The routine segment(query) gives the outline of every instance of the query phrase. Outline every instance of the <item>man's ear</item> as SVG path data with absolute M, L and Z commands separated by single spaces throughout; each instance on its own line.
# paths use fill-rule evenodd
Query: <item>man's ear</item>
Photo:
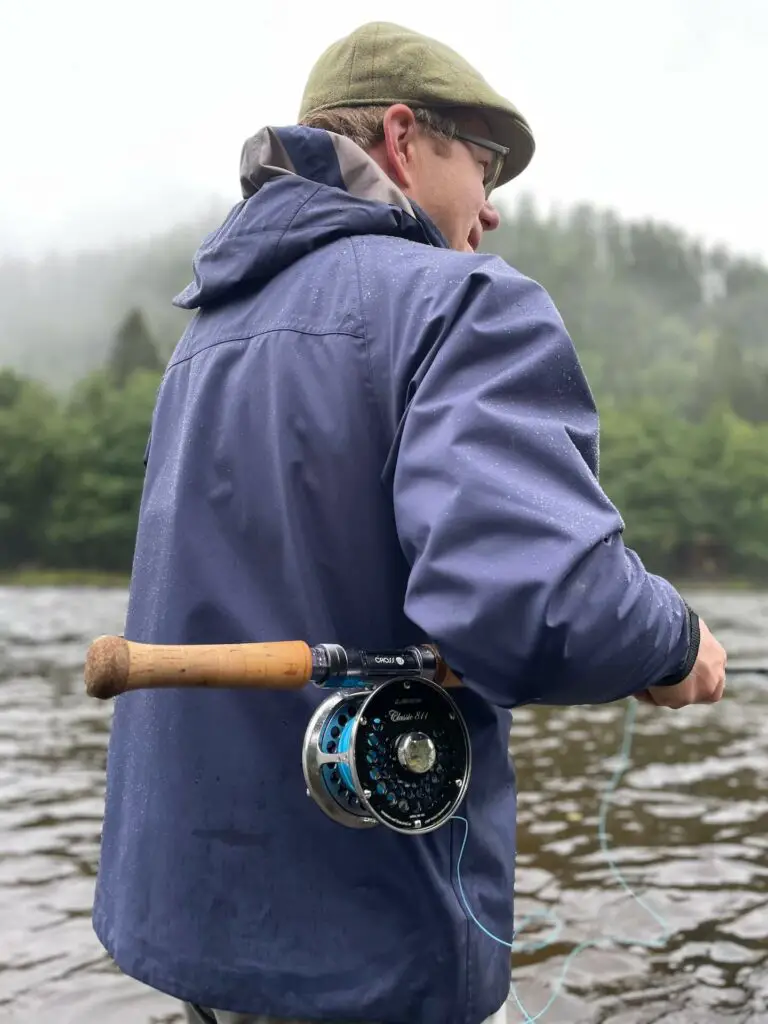
M 418 130 L 417 123 L 413 112 L 406 104 L 395 104 L 386 111 L 383 121 L 384 140 L 381 144 L 388 174 L 403 191 L 409 189 L 413 183 L 413 172 L 416 153 L 414 149 Z

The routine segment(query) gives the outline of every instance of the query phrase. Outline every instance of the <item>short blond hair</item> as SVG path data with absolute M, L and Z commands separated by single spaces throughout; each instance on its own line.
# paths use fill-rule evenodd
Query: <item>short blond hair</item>
M 366 151 L 384 139 L 383 122 L 388 106 L 333 107 L 309 113 L 299 122 L 304 126 L 323 129 L 347 137 Z M 449 111 L 442 113 L 423 108 L 413 108 L 413 114 L 419 126 L 425 134 L 438 141 L 451 141 L 458 129 L 458 124 Z

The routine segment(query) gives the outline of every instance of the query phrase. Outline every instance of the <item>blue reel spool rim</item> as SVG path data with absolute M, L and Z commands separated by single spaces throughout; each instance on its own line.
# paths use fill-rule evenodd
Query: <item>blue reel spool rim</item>
M 348 755 L 352 745 L 352 735 L 359 716 L 359 711 L 358 714 L 348 720 L 344 726 L 337 742 L 337 749 L 338 753 Z M 338 764 L 338 772 L 345 786 L 354 793 L 356 793 L 356 788 L 349 763 L 341 760 Z
M 340 824 L 357 829 L 374 827 L 378 823 L 360 802 L 354 788 L 348 787 L 341 774 L 341 762 L 335 759 L 341 734 L 349 719 L 357 716 L 360 706 L 369 692 L 367 688 L 352 688 L 333 692 L 316 707 L 305 732 L 302 748 L 302 767 L 308 795 L 328 817 Z M 332 762 L 327 761 L 328 755 L 334 755 Z

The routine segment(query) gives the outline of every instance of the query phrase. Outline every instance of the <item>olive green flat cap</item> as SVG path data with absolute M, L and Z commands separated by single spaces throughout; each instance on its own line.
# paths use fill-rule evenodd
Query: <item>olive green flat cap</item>
M 327 48 L 312 68 L 303 95 L 299 116 L 300 121 L 312 113 L 350 106 L 386 106 L 398 103 L 437 110 L 447 107 L 467 109 L 483 117 L 489 125 L 492 141 L 510 148 L 497 184 L 502 185 L 520 174 L 528 165 L 534 153 L 535 145 L 531 129 L 518 108 L 494 90 L 476 70 L 455 51 L 438 41 L 393 23 L 373 22 L 364 25 Z

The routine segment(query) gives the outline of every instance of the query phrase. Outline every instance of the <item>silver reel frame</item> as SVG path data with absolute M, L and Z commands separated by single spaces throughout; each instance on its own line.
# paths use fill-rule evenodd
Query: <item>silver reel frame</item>
M 348 828 L 365 829 L 381 825 L 402 835 L 422 835 L 440 829 L 450 818 L 465 798 L 472 771 L 472 758 L 470 737 L 461 711 L 443 686 L 421 677 L 395 677 L 367 686 L 343 687 L 331 693 L 315 710 L 306 729 L 302 746 L 302 767 L 308 795 L 330 819 Z M 456 795 L 451 801 L 449 810 L 433 823 L 426 825 L 415 819 L 413 827 L 398 827 L 378 814 L 368 800 L 372 793 L 364 787 L 357 772 L 353 755 L 359 727 L 366 724 L 365 709 L 373 697 L 396 684 L 406 687 L 425 687 L 437 693 L 447 708 L 449 717 L 457 723 L 463 742 L 463 759 L 466 766 L 460 779 L 456 779 Z M 348 752 L 327 752 L 321 749 L 325 730 L 343 706 L 348 704 L 355 706 L 355 711 Z M 346 765 L 354 785 L 354 793 L 345 786 L 339 787 L 353 795 L 344 807 L 330 790 L 326 780 L 326 771 L 337 767 L 341 764 Z

